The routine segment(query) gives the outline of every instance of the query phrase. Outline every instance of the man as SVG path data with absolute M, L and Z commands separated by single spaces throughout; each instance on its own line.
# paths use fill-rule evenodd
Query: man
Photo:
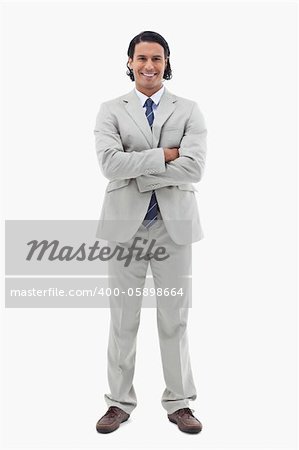
M 145 259 L 133 258 L 129 266 L 124 268 L 124 262 L 113 258 L 108 262 L 109 284 L 113 293 L 110 297 L 111 314 L 108 350 L 108 380 L 111 393 L 104 395 L 109 410 L 97 421 L 97 432 L 106 433 L 116 430 L 122 422 L 126 421 L 137 404 L 133 383 L 136 349 L 136 338 L 139 325 L 142 298 L 139 294 L 143 289 L 149 263 L 151 268 L 156 291 L 157 309 L 157 322 L 164 378 L 166 385 L 161 401 L 170 421 L 176 423 L 181 431 L 189 433 L 199 433 L 203 427 L 189 407 L 189 400 L 196 400 L 196 391 L 191 370 L 186 329 L 191 292 L 189 276 L 191 272 L 191 243 L 200 240 L 203 236 L 196 203 L 193 182 L 199 182 L 204 170 L 206 151 L 206 125 L 196 102 L 173 95 L 163 86 L 163 80 L 171 79 L 170 52 L 168 44 L 160 34 L 146 30 L 133 38 L 128 49 L 127 75 L 135 82 L 135 88 L 127 94 L 102 104 L 96 120 L 95 133 L 97 154 L 102 172 L 109 181 L 106 191 L 97 237 L 107 239 L 112 249 L 118 244 L 136 256 L 136 240 L 155 243 Z M 166 249 L 167 259 L 153 258 L 154 250 L 161 246 Z M 175 289 L 175 296 L 169 296 L 167 289 Z

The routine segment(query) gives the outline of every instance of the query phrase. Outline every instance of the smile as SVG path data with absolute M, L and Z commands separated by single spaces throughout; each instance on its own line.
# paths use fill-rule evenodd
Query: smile
M 141 74 L 147 78 L 151 78 L 155 76 L 156 74 L 157 73 L 150 74 L 142 73 L 141 71 Z

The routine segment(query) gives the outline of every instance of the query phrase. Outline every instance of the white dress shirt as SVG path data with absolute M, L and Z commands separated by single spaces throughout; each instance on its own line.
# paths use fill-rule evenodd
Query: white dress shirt
M 136 86 L 135 89 L 136 93 L 138 96 L 141 102 L 144 111 L 146 111 L 146 107 L 144 105 L 145 101 L 149 98 L 150 98 L 154 101 L 153 106 L 154 116 L 155 114 L 155 110 L 156 110 L 158 106 L 162 95 L 164 91 L 164 84 L 159 90 L 150 97 L 147 96 L 141 92 L 136 89 Z

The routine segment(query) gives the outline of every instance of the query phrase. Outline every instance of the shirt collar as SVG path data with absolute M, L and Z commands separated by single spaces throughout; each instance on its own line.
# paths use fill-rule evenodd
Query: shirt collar
M 160 101 L 160 100 L 165 88 L 164 85 L 159 90 L 150 97 L 153 101 L 157 107 Z M 136 87 L 135 86 L 135 91 L 139 98 L 143 107 L 145 102 L 149 97 L 144 94 L 136 89 Z

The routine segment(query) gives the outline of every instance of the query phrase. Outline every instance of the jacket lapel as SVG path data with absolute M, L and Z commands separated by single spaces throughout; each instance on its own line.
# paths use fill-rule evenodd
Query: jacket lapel
M 164 87 L 164 92 L 162 96 L 158 107 L 155 116 L 152 129 L 153 139 L 153 148 L 158 147 L 161 133 L 161 129 L 165 122 L 170 116 L 174 111 L 176 106 L 175 104 L 177 100 L 175 95 L 171 93 Z
M 122 98 L 128 113 L 141 131 L 145 137 L 151 149 L 152 143 L 153 138 L 151 129 L 148 122 L 143 110 L 141 103 L 134 89 Z
M 176 97 L 165 88 L 157 110 L 155 114 L 152 130 L 151 129 L 146 118 L 145 114 L 139 99 L 134 89 L 122 98 L 128 113 L 146 138 L 146 140 L 151 148 L 157 147 L 160 139 L 161 129 L 166 120 L 168 119 L 175 109 L 175 102 L 177 101 Z

